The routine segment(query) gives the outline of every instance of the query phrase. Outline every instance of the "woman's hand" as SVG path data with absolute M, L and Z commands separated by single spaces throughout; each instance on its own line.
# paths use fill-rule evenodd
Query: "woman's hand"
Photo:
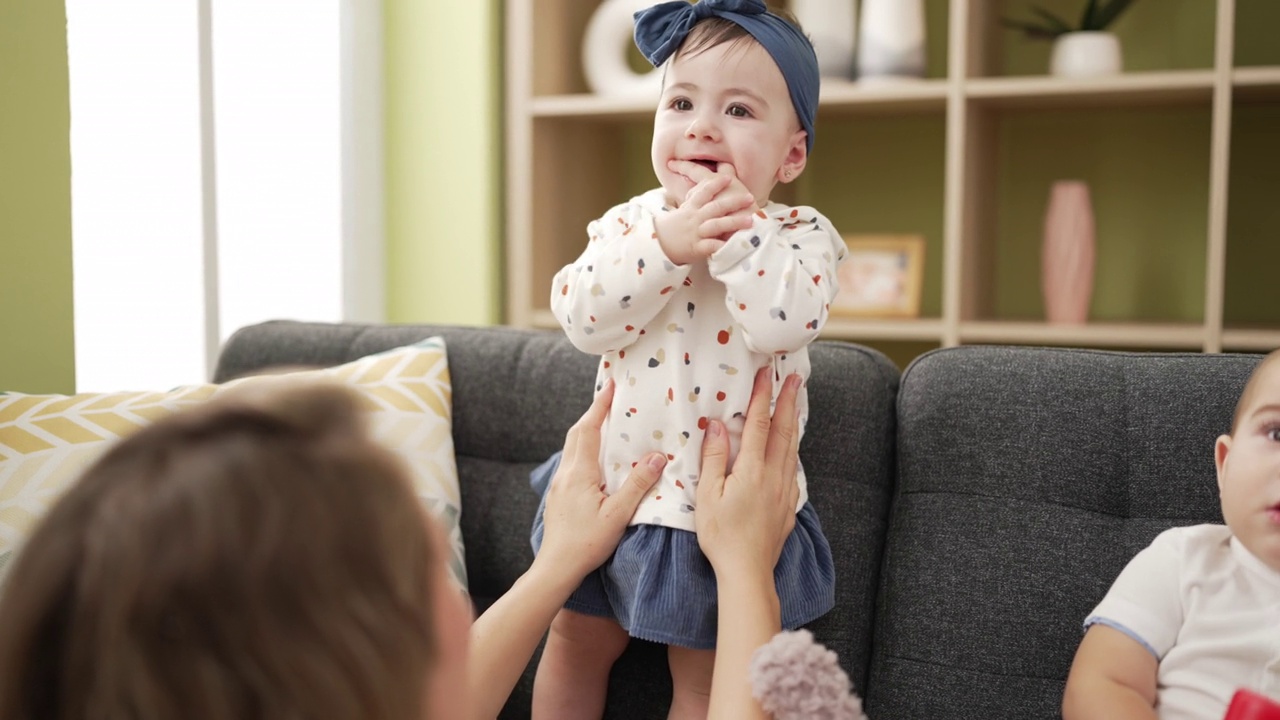
M 702 470 L 697 491 L 696 529 L 700 546 L 718 575 L 731 563 L 752 575 L 773 572 L 786 539 L 794 527 L 799 490 L 796 480 L 799 437 L 796 397 L 802 381 L 798 374 L 786 378 L 771 419 L 769 406 L 772 391 L 771 368 L 765 367 L 757 372 L 741 440 L 741 446 L 731 474 L 725 475 L 730 443 L 722 424 L 711 420 L 704 438 Z
M 656 482 L 667 462 L 666 456 L 655 451 L 639 459 L 625 483 L 612 495 L 605 495 L 600 464 L 601 428 L 613 398 L 615 383 L 608 379 L 583 416 L 568 432 L 561 462 L 549 486 L 544 514 L 544 538 L 534 566 L 541 564 L 559 570 L 577 582 L 602 564 L 613 553 L 638 505 Z
M 718 605 L 718 634 L 708 720 L 764 720 L 767 716 L 752 696 L 749 675 L 751 655 L 780 631 L 781 614 L 773 573 L 786 540 L 794 527 L 799 490 L 796 481 L 799 428 L 795 398 L 803 380 L 797 375 L 788 376 L 778 396 L 772 418 L 769 412 L 773 371 L 767 367 L 757 372 L 743 432 L 741 446 L 732 473 L 726 476 L 729 443 L 723 425 L 711 423 L 704 438 L 702 470 L 697 491 L 696 526 L 699 544 L 716 573 Z
M 664 455 L 655 452 L 639 459 L 623 486 L 610 497 L 604 494 L 600 464 L 600 431 L 613 397 L 614 385 L 608 380 L 580 420 L 568 431 L 561 463 L 547 490 L 542 546 L 531 567 L 472 625 L 467 694 L 473 709 L 468 718 L 496 718 L 553 618 L 586 575 L 599 566 L 613 553 L 640 501 L 654 485 L 667 461 Z

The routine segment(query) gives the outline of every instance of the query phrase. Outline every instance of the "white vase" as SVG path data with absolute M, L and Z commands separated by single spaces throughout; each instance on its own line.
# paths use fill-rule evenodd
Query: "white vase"
M 859 80 L 879 80 L 923 77 L 925 70 L 924 27 L 924 11 L 923 0 L 862 0 L 857 45 L 857 72 Z
M 1050 67 L 1053 76 L 1079 78 L 1097 77 L 1119 74 L 1123 68 L 1121 48 L 1118 38 L 1114 34 L 1105 32 L 1083 31 L 1064 34 L 1056 39 L 1053 46 Z
M 813 42 L 821 76 L 848 79 L 852 79 L 854 68 L 854 53 L 856 42 L 856 0 L 791 0 L 791 11 Z
M 634 72 L 629 63 L 628 54 L 633 43 L 634 24 L 633 14 L 654 4 L 654 0 L 603 0 L 590 19 L 585 32 L 582 50 L 583 67 L 588 86 L 596 93 L 604 95 L 641 97 L 657 99 L 661 91 L 661 70 L 655 69 L 641 73 Z
M 1095 262 L 1095 225 L 1088 184 L 1078 181 L 1059 181 L 1052 186 L 1045 216 L 1042 252 L 1042 288 L 1047 321 L 1056 324 L 1081 324 L 1087 321 L 1093 286 Z

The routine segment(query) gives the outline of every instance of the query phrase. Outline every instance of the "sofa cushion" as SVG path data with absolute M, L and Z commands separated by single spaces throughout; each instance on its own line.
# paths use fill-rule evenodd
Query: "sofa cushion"
M 1131 353 L 1041 348 L 962 347 L 933 352 L 916 360 L 904 374 L 898 405 L 898 483 L 885 553 L 885 571 L 877 612 L 873 666 L 866 711 L 872 718 L 1058 718 L 1069 663 L 1081 638 L 1081 623 L 1131 557 L 1167 527 L 1221 521 L 1213 457 L 1214 439 L 1228 430 L 1235 401 L 1258 358 L 1251 356 Z
M 528 472 L 563 444 L 564 435 L 589 404 L 598 359 L 578 352 L 560 332 L 427 326 L 332 325 L 278 321 L 245 328 L 234 335 L 222 352 L 217 378 L 263 365 L 295 363 L 337 363 L 354 356 L 438 333 L 449 343 L 454 393 L 454 433 L 464 507 L 462 522 L 472 594 L 480 610 L 507 589 L 532 561 L 528 532 L 539 498 L 528 486 Z M 859 688 L 864 687 L 869 665 L 873 610 L 893 480 L 894 408 L 899 372 L 883 355 L 853 344 L 820 342 L 811 347 L 810 416 L 801 452 L 809 483 L 810 496 L 832 548 L 836 573 L 836 610 L 810 625 L 817 639 L 837 652 L 844 668 Z M 664 647 L 634 640 L 616 667 L 611 678 L 606 718 L 664 717 L 671 694 Z M 533 663 L 503 711 L 502 718 L 528 718 Z
M 186 386 L 167 392 L 84 393 L 72 396 L 0 394 L 0 573 L 15 547 L 64 490 L 117 439 L 151 422 L 204 401 L 232 386 L 279 381 L 279 376 L 246 378 L 221 386 L 211 384 Z M 461 506 L 452 444 L 449 366 L 443 341 L 434 337 L 415 345 L 357 359 L 331 369 L 288 373 L 291 380 L 322 379 L 338 380 L 356 389 L 371 414 L 370 429 L 375 438 L 394 451 L 408 465 L 416 491 L 425 504 L 441 520 L 451 541 L 452 568 L 455 579 L 466 587 L 464 556 L 459 520 Z

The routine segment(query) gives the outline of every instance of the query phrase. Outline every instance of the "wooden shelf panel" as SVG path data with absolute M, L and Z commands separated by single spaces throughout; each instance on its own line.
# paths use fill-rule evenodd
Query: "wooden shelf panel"
M 1280 348 L 1280 329 L 1226 328 L 1223 332 L 1223 349 L 1229 351 L 1247 351 L 1268 352 Z
M 1199 104 L 1210 105 L 1214 85 L 1214 72 L 1210 70 L 1190 70 L 1123 74 L 1107 78 L 1085 79 L 1056 78 L 1047 76 L 1034 76 L 999 78 L 978 78 L 964 81 L 963 94 L 972 101 L 985 107 L 1046 109 L 1057 107 L 1121 107 Z
M 530 108 L 532 115 L 538 117 L 597 118 L 636 119 L 653 114 L 656 99 L 642 96 L 626 97 L 614 97 L 585 93 L 576 94 L 539 96 L 531 99 Z
M 820 111 L 854 112 L 943 111 L 946 105 L 949 84 L 944 80 L 907 81 L 872 85 L 828 80 L 824 82 L 820 99 Z M 656 98 L 644 96 L 611 97 L 588 93 L 536 96 L 529 101 L 533 117 L 595 118 L 631 120 L 653 116 Z
M 1280 100 L 1280 67 L 1265 66 L 1261 67 L 1248 67 L 1236 68 L 1232 72 L 1233 98 L 1248 101 L 1271 101 Z
M 960 343 L 1039 344 L 1065 346 L 1149 348 L 1203 350 L 1206 334 L 1202 324 L 1092 323 L 1077 325 L 1056 325 L 1034 322 L 988 321 L 962 322 L 959 329 Z
M 887 112 L 944 111 L 949 90 L 949 82 L 945 80 L 915 80 L 889 81 L 881 83 L 863 83 L 825 79 L 822 84 L 820 96 L 820 109 L 824 111 L 859 112 Z
M 857 341 L 875 340 L 941 342 L 943 334 L 943 322 L 938 319 L 851 319 L 831 317 L 824 326 L 821 336 L 827 339 L 833 339 Z

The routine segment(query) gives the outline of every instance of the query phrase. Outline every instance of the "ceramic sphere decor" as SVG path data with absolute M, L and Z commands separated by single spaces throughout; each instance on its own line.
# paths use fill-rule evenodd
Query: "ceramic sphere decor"
M 634 13 L 654 5 L 656 0 L 604 0 L 589 20 L 585 33 L 582 51 L 583 69 L 587 83 L 593 92 L 601 95 L 657 98 L 661 90 L 661 71 L 655 68 L 646 72 L 636 72 L 628 62 L 628 55 L 634 43 Z

